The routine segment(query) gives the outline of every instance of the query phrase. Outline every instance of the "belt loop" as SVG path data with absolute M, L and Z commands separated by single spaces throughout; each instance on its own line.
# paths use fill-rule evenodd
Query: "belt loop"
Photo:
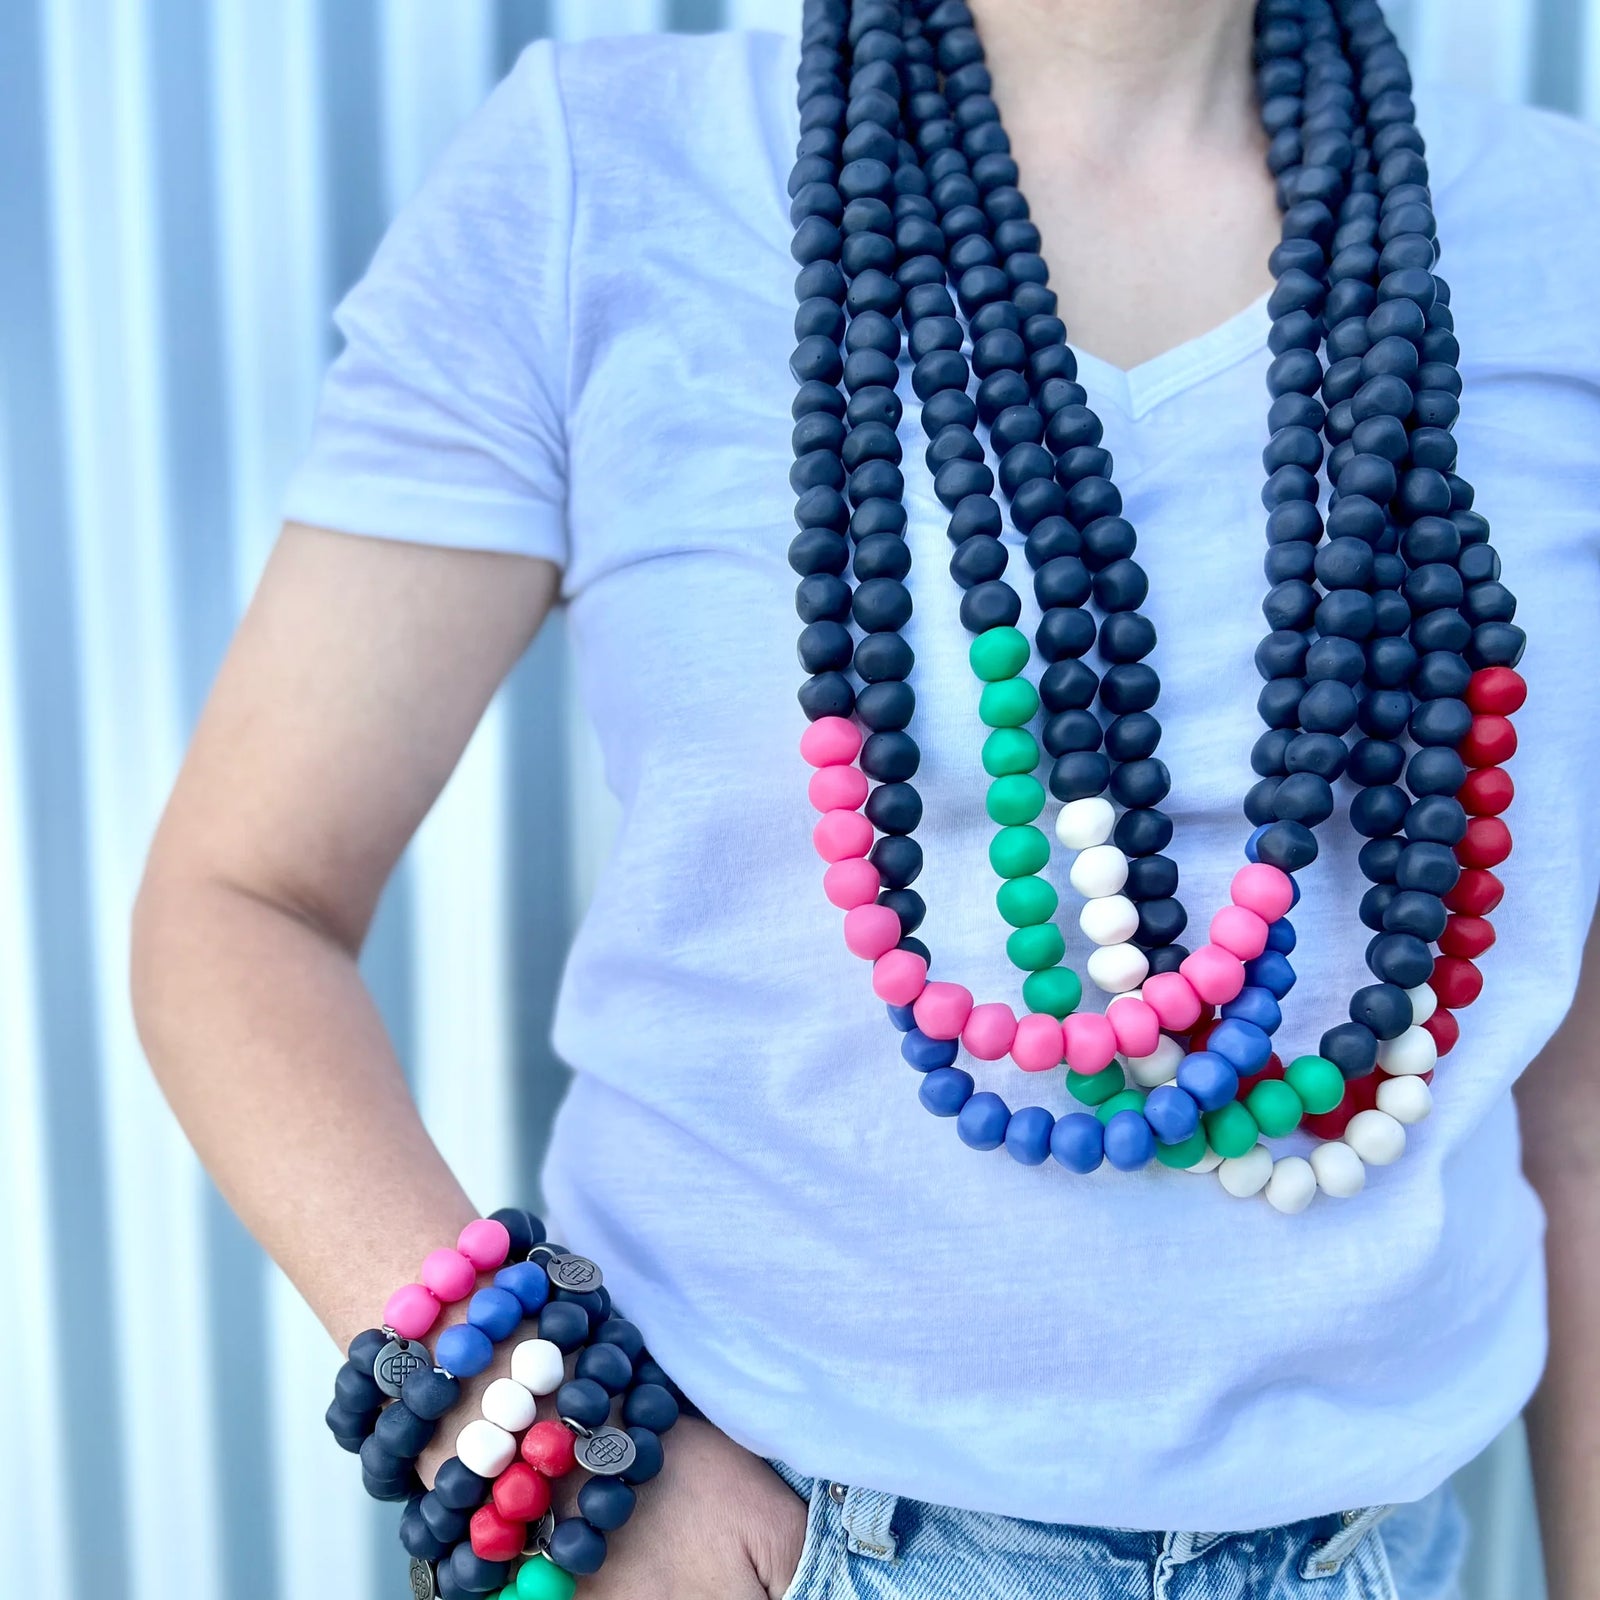
M 842 1505 L 842 1523 L 848 1552 L 879 1560 L 894 1560 L 897 1553 L 897 1544 L 891 1523 L 898 1503 L 898 1496 L 850 1485 L 846 1490 Z

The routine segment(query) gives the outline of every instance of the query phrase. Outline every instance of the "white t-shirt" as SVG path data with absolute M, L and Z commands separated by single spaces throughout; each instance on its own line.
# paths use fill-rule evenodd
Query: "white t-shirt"
M 706 1414 L 739 1441 L 811 1475 L 1024 1518 L 1141 1528 L 1239 1529 L 1426 1493 L 1488 1442 L 1530 1394 L 1545 1348 L 1540 1209 L 1520 1170 L 1510 1086 L 1568 1009 L 1600 872 L 1594 790 L 1600 759 L 1600 309 L 1600 140 L 1565 120 L 1444 95 L 1421 100 L 1466 378 L 1460 449 L 1529 632 L 1511 859 L 1483 996 L 1436 1076 L 1437 1110 L 1355 1200 L 1320 1199 L 1298 1218 L 1227 1197 L 1214 1178 L 1163 1170 L 1081 1176 L 970 1150 L 916 1102 L 918 1082 L 822 894 L 800 757 L 789 485 L 793 294 L 785 184 L 796 140 L 793 39 L 750 33 L 533 47 L 457 140 L 338 314 L 348 345 L 329 376 L 314 445 L 287 498 L 289 516 L 349 533 L 525 553 L 561 563 L 584 698 L 622 811 L 620 833 L 564 974 L 554 1039 L 577 1076 L 557 1123 L 544 1184 L 568 1241 L 601 1259 L 617 1297 Z M 1258 302 L 1209 333 L 1128 373 L 1081 359 L 1147 570 L 1183 896 L 1201 927 L 1240 861 L 1258 681 L 1268 318 Z M 927 920 L 936 973 L 1018 1002 L 993 897 L 974 684 L 912 399 L 903 426 L 910 521 Z M 1357 842 L 1339 813 L 1305 884 L 1284 1043 L 1307 1051 L 1365 981 Z M 1070 1106 L 1059 1074 L 1025 1080 L 1005 1061 L 974 1070 L 1013 1105 Z M 1064 915 L 1078 970 L 1088 948 Z

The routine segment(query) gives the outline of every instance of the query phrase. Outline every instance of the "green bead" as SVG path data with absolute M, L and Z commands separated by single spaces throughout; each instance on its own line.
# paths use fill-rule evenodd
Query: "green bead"
M 1101 1102 L 1095 1114 L 1103 1125 L 1109 1122 L 1112 1116 L 1124 1110 L 1142 1111 L 1146 1100 L 1146 1092 L 1136 1089 L 1124 1089 Z
M 1032 972 L 1055 967 L 1065 956 L 1065 941 L 1060 929 L 1052 922 L 1046 922 L 1017 929 L 1006 939 L 1007 958 L 1020 970 Z
M 1053 916 L 1059 902 L 1058 892 L 1048 881 L 1038 876 L 1025 876 L 1004 881 L 997 892 L 996 902 L 1002 918 L 1014 928 L 1026 927 L 1047 921 Z
M 1038 692 L 1026 678 L 1010 678 L 986 684 L 980 696 L 979 715 L 982 722 L 991 728 L 1017 727 L 1028 722 L 1039 709 Z
M 1168 1145 L 1157 1141 L 1155 1150 L 1156 1160 L 1166 1167 L 1182 1170 L 1191 1167 L 1205 1155 L 1207 1147 L 1204 1130 L 1198 1127 L 1189 1137 L 1177 1144 Z
M 1026 636 L 1013 626 L 999 626 L 985 631 L 974 638 L 969 650 L 969 658 L 974 675 L 987 682 L 997 681 L 1015 677 L 1027 663 L 1031 649 Z
M 1082 986 L 1078 975 L 1068 967 L 1056 967 L 1051 969 L 1033 972 L 1023 983 L 1023 1000 L 1029 1011 L 1063 1018 L 1075 1010 L 1082 997 Z
M 1114 1063 L 1097 1073 L 1088 1075 L 1080 1074 L 1069 1069 L 1067 1075 L 1067 1085 L 1069 1093 L 1082 1104 L 1093 1107 L 1101 1105 L 1122 1091 L 1124 1086 L 1124 1076 L 1121 1068 Z
M 1263 1079 L 1249 1092 L 1245 1102 L 1261 1133 L 1269 1137 L 1281 1137 L 1292 1131 L 1299 1123 L 1304 1113 L 1304 1106 L 1294 1089 L 1285 1081 L 1274 1079 Z
M 1234 1101 L 1217 1110 L 1206 1114 L 1203 1119 L 1206 1138 L 1212 1150 L 1224 1158 L 1243 1156 L 1256 1144 L 1259 1130 L 1249 1110 L 1240 1102 Z
M 985 771 L 992 777 L 1033 772 L 1040 762 L 1040 751 L 1037 741 L 1023 729 L 1015 727 L 996 728 L 987 737 L 983 746 L 982 759 Z
M 1300 1099 L 1307 1113 L 1321 1115 L 1333 1110 L 1341 1103 L 1345 1090 L 1344 1076 L 1331 1061 L 1316 1055 L 1307 1055 L 1295 1059 L 1286 1070 L 1285 1079 Z
M 1001 828 L 990 841 L 989 854 L 991 865 L 998 876 L 1009 879 L 1036 874 L 1047 864 L 1050 854 L 1050 845 L 1047 836 L 1034 826 L 1020 825 Z
M 576 1579 L 542 1555 L 527 1559 L 518 1571 L 515 1586 L 516 1600 L 570 1600 L 576 1589 Z
M 998 824 L 1011 825 L 1030 822 L 1037 818 L 1044 808 L 1046 796 L 1043 786 L 1032 776 L 1018 774 L 1000 777 L 991 784 L 987 793 L 986 804 L 989 817 Z

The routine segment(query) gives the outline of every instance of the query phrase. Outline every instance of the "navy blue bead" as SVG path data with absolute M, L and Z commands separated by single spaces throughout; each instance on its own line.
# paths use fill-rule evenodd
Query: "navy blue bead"
M 497 1272 L 493 1280 L 494 1286 L 508 1290 L 516 1297 L 525 1315 L 532 1315 L 542 1309 L 549 1297 L 549 1281 L 543 1267 L 536 1262 L 520 1261 L 504 1267 Z
M 1415 935 L 1404 933 L 1383 933 L 1370 941 L 1366 953 L 1368 966 L 1381 980 L 1404 989 L 1417 987 L 1428 979 L 1433 969 L 1433 960 L 1426 943 Z
M 1383 931 L 1411 935 L 1426 943 L 1436 942 L 1443 933 L 1447 919 L 1447 911 L 1439 897 L 1418 891 L 1400 891 L 1386 906 L 1383 917 Z
M 680 1410 L 676 1399 L 669 1389 L 655 1382 L 639 1382 L 625 1397 L 622 1414 L 625 1423 L 646 1428 L 659 1435 L 669 1431 L 679 1418 Z
M 1142 1169 L 1155 1155 L 1155 1137 L 1145 1117 L 1137 1110 L 1125 1109 L 1111 1116 L 1104 1128 L 1104 1149 L 1107 1162 L 1117 1170 L 1132 1171 Z
M 1036 1105 L 1019 1109 L 1011 1115 L 1006 1127 L 1004 1143 L 1008 1153 L 1022 1165 L 1035 1166 L 1042 1164 L 1048 1158 L 1055 1119 L 1049 1111 Z
M 1244 854 L 1249 862 L 1255 863 L 1260 861 L 1259 848 L 1261 839 L 1265 834 L 1269 824 L 1262 824 L 1255 827 L 1247 839 L 1244 849 Z
M 1009 1109 L 1000 1097 L 992 1092 L 983 1091 L 971 1094 L 960 1109 L 957 1119 L 957 1133 L 962 1142 L 976 1150 L 990 1150 L 997 1148 L 1003 1142 L 1010 1117 Z
M 454 1406 L 460 1398 L 460 1384 L 457 1379 L 432 1367 L 420 1367 L 407 1375 L 402 1382 L 401 1400 L 418 1417 L 436 1421 Z
M 1407 845 L 1398 853 L 1394 870 L 1394 881 L 1400 889 L 1418 890 L 1437 896 L 1447 895 L 1459 879 L 1460 868 L 1453 851 L 1447 846 L 1437 843 L 1414 843 Z
M 364 1371 L 353 1361 L 348 1361 L 339 1367 L 334 1386 L 334 1401 L 340 1408 L 356 1417 L 375 1415 L 383 1407 L 385 1395 L 368 1371 Z
M 1257 987 L 1249 977 L 1249 969 L 1247 964 L 1247 985 L 1235 999 L 1222 1005 L 1221 1014 L 1224 1020 L 1238 1019 L 1252 1024 L 1270 1036 L 1281 1025 L 1282 1015 L 1275 994 L 1266 987 Z
M 605 1534 L 579 1516 L 558 1521 L 550 1537 L 548 1551 L 549 1558 L 557 1566 L 577 1577 L 592 1575 L 600 1570 L 606 1555 Z
M 1186 1055 L 1179 1065 L 1176 1077 L 1177 1085 L 1191 1096 L 1204 1111 L 1215 1110 L 1228 1103 L 1236 1096 L 1238 1085 L 1238 1074 L 1230 1062 L 1215 1052 L 1207 1050 Z
M 889 1004 L 886 1008 L 892 1025 L 899 1031 L 903 1033 L 908 1032 L 915 1027 L 915 1020 L 913 1008 L 909 1005 L 899 1006 Z
M 1104 1131 L 1096 1116 L 1081 1112 L 1071 1112 L 1058 1119 L 1051 1133 L 1050 1152 L 1053 1158 L 1069 1171 L 1084 1174 L 1097 1170 L 1104 1158 Z
M 949 1066 L 942 1066 L 928 1071 L 919 1089 L 919 1098 L 924 1107 L 934 1114 L 943 1117 L 956 1117 L 972 1094 L 974 1086 L 972 1077 L 963 1070 Z
M 1453 846 L 1460 842 L 1466 831 L 1467 822 L 1464 809 L 1453 793 L 1424 794 L 1408 809 L 1404 821 L 1404 829 L 1408 839 L 1414 842 L 1433 842 Z
M 1320 1041 L 1318 1053 L 1338 1066 L 1345 1079 L 1362 1076 L 1372 1071 L 1376 1064 L 1377 1054 L 1377 1037 L 1361 1023 L 1347 1022 L 1325 1031 Z
M 1258 859 L 1290 873 L 1300 870 L 1315 860 L 1318 849 L 1315 837 L 1304 825 L 1291 821 L 1279 821 L 1266 826 L 1256 844 Z
M 642 1331 L 633 1323 L 619 1316 L 612 1315 L 603 1323 L 594 1336 L 597 1343 L 614 1345 L 621 1349 L 633 1363 L 637 1363 L 645 1348 Z
M 369 1435 L 374 1417 L 372 1412 L 356 1412 L 341 1406 L 334 1400 L 324 1413 L 324 1421 L 339 1447 L 349 1453 L 358 1453 Z
M 1192 1135 L 1198 1126 L 1200 1113 L 1197 1103 L 1184 1089 L 1172 1082 L 1153 1089 L 1148 1096 L 1143 1114 L 1159 1140 L 1165 1144 L 1179 1144 Z
M 556 1393 L 556 1410 L 561 1418 L 592 1429 L 604 1424 L 609 1414 L 612 1396 L 600 1383 L 588 1378 L 575 1378 L 562 1384 Z
M 620 1394 L 627 1388 L 633 1377 L 633 1365 L 627 1354 L 618 1345 L 596 1342 L 579 1354 L 575 1369 L 577 1378 L 591 1380 L 612 1395 Z
M 1296 975 L 1291 965 L 1283 955 L 1269 948 L 1260 955 L 1245 964 L 1246 981 L 1249 986 L 1260 989 L 1280 1001 L 1294 986 Z
M 577 1508 L 583 1520 L 602 1532 L 615 1531 L 626 1523 L 636 1506 L 637 1497 L 633 1488 L 617 1477 L 594 1477 L 584 1484 L 577 1496 Z
M 621 1474 L 624 1481 L 634 1486 L 648 1481 L 658 1475 L 664 1462 L 664 1451 L 659 1437 L 649 1429 L 638 1426 L 630 1426 L 625 1430 L 636 1446 L 636 1457 L 634 1463 Z
M 441 1578 L 446 1570 L 466 1594 L 488 1594 L 498 1590 L 506 1584 L 512 1574 L 512 1563 L 505 1561 L 490 1561 L 478 1556 L 467 1541 L 457 1545 L 450 1558 L 447 1569 L 441 1569 Z
M 1358 989 L 1350 999 L 1349 1014 L 1352 1021 L 1364 1025 L 1380 1040 L 1393 1039 L 1412 1024 L 1412 1005 L 1405 992 L 1391 984 L 1376 984 Z
M 511 1289 L 498 1285 L 492 1285 L 475 1292 L 468 1303 L 468 1321 L 483 1332 L 491 1341 L 498 1343 L 510 1336 L 520 1324 L 524 1316 L 524 1308 L 519 1298 Z
M 359 1372 L 370 1377 L 377 1358 L 387 1343 L 389 1336 L 380 1329 L 367 1329 L 355 1336 L 346 1351 L 350 1365 Z
M 1271 1041 L 1269 1035 L 1255 1024 L 1237 1019 L 1226 1019 L 1215 1025 L 1207 1040 L 1207 1052 L 1219 1055 L 1229 1063 L 1240 1076 L 1248 1076 L 1264 1068 L 1271 1054 Z
M 372 1434 L 378 1446 L 404 1461 L 415 1461 L 431 1440 L 437 1428 L 437 1419 L 420 1417 L 403 1400 L 386 1408 L 379 1416 Z
M 1269 925 L 1266 950 L 1285 955 L 1292 953 L 1297 943 L 1297 936 L 1292 924 L 1285 917 Z
M 388 1503 L 405 1500 L 416 1493 L 419 1486 L 415 1473 L 408 1470 L 395 1478 L 380 1478 L 362 1469 L 362 1485 L 365 1493 L 373 1500 Z
M 458 1474 L 449 1474 L 452 1483 L 447 1488 L 454 1488 L 453 1503 L 442 1494 L 437 1479 L 434 1490 L 421 1496 L 417 1502 L 419 1516 L 434 1537 L 452 1546 L 467 1534 L 470 1513 L 486 1500 L 490 1491 L 489 1482 L 472 1474 L 453 1457 L 441 1466 L 439 1479 L 446 1478 L 445 1468 L 453 1466 L 482 1486 L 481 1493 L 475 1492 L 469 1503 L 467 1495 L 455 1481 Z
M 902 1038 L 901 1055 L 917 1071 L 926 1073 L 939 1069 L 952 1067 L 959 1053 L 959 1040 L 934 1040 L 922 1033 L 920 1029 L 913 1027 Z
M 408 1501 L 400 1520 L 399 1537 L 403 1548 L 414 1558 L 430 1562 L 438 1562 L 448 1555 L 454 1542 L 440 1537 L 430 1528 L 421 1511 L 421 1503 L 425 1496 L 417 1496 Z M 465 1532 L 466 1521 L 463 1517 L 462 1525 Z
M 584 1310 L 591 1329 L 605 1319 L 611 1308 L 609 1291 L 602 1287 L 593 1291 L 584 1292 L 562 1289 L 555 1290 L 555 1297 L 559 1302 L 570 1303 Z
M 571 1352 L 588 1341 L 590 1331 L 588 1314 L 582 1306 L 563 1301 L 557 1301 L 547 1306 L 539 1316 L 539 1336 L 555 1344 L 564 1351 Z
M 358 1452 L 364 1475 L 377 1481 L 394 1482 L 404 1478 L 410 1467 L 411 1458 L 403 1456 L 388 1448 L 375 1436 L 369 1436 L 362 1444 Z
M 1358 916 L 1363 925 L 1378 933 L 1384 931 L 1386 911 L 1398 892 L 1392 884 L 1380 883 L 1375 885 L 1363 895 L 1358 907 Z

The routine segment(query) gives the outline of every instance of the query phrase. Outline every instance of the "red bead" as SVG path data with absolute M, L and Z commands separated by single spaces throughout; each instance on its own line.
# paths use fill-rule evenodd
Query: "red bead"
M 1510 759 L 1517 749 L 1517 736 L 1511 722 L 1501 715 L 1478 715 L 1473 718 L 1467 736 L 1458 747 L 1458 753 L 1469 767 L 1481 768 L 1499 765 Z
M 576 1463 L 574 1435 L 564 1426 L 557 1421 L 542 1421 L 534 1423 L 523 1438 L 521 1452 L 523 1461 L 549 1478 L 558 1478 L 572 1471 Z
M 550 1482 L 545 1476 L 521 1460 L 514 1462 L 501 1473 L 494 1483 L 492 1494 L 494 1506 L 506 1520 L 527 1523 L 537 1521 L 549 1509 L 551 1502 Z
M 1350 1120 L 1357 1112 L 1376 1108 L 1377 1090 L 1382 1080 L 1377 1071 L 1346 1081 L 1344 1097 L 1339 1105 L 1327 1113 L 1306 1115 L 1300 1125 L 1314 1137 L 1324 1140 L 1336 1139 L 1342 1136 Z
M 1204 1050 L 1210 1035 L 1216 1025 L 1215 1021 L 1205 1016 L 1203 1009 L 1201 1020 L 1190 1030 L 1188 1047 L 1189 1053 L 1197 1053 Z
M 1526 683 L 1511 667 L 1493 666 L 1477 670 L 1470 678 L 1465 697 L 1467 704 L 1475 713 L 1508 714 L 1517 711 L 1526 701 Z
M 1491 947 L 1496 937 L 1492 924 L 1486 919 L 1478 917 L 1453 916 L 1448 919 L 1439 941 L 1440 950 L 1449 957 L 1475 958 Z
M 471 1546 L 475 1554 L 487 1561 L 510 1561 L 520 1554 L 526 1541 L 527 1531 L 525 1525 L 506 1520 L 492 1503 L 481 1507 L 472 1515 L 469 1526 Z
M 1469 959 L 1443 955 L 1435 961 L 1434 971 L 1429 981 L 1437 996 L 1442 1007 L 1452 1010 L 1459 1010 L 1473 1003 L 1481 993 L 1483 985 L 1482 973 Z
M 1440 1007 L 1421 1025 L 1433 1036 L 1439 1056 L 1447 1054 L 1459 1040 L 1460 1025 L 1450 1011 Z M 1425 1075 L 1431 1081 L 1432 1073 Z
M 1474 817 L 1468 821 L 1465 835 L 1456 847 L 1456 857 L 1463 866 L 1474 868 L 1490 868 L 1506 860 L 1511 852 L 1512 842 L 1509 827 L 1498 817 Z
M 1486 870 L 1475 869 L 1463 871 L 1456 885 L 1444 898 L 1444 903 L 1450 911 L 1470 916 L 1486 916 L 1498 906 L 1504 894 L 1504 886 L 1494 873 Z
M 1266 1065 L 1257 1073 L 1240 1078 L 1238 1098 L 1242 1099 L 1261 1081 L 1283 1079 L 1285 1068 L 1279 1056 L 1275 1052 L 1270 1054 Z
M 1497 815 L 1507 809 L 1514 796 L 1514 784 L 1509 774 L 1499 767 L 1487 766 L 1471 772 L 1457 793 L 1457 798 L 1470 816 Z

